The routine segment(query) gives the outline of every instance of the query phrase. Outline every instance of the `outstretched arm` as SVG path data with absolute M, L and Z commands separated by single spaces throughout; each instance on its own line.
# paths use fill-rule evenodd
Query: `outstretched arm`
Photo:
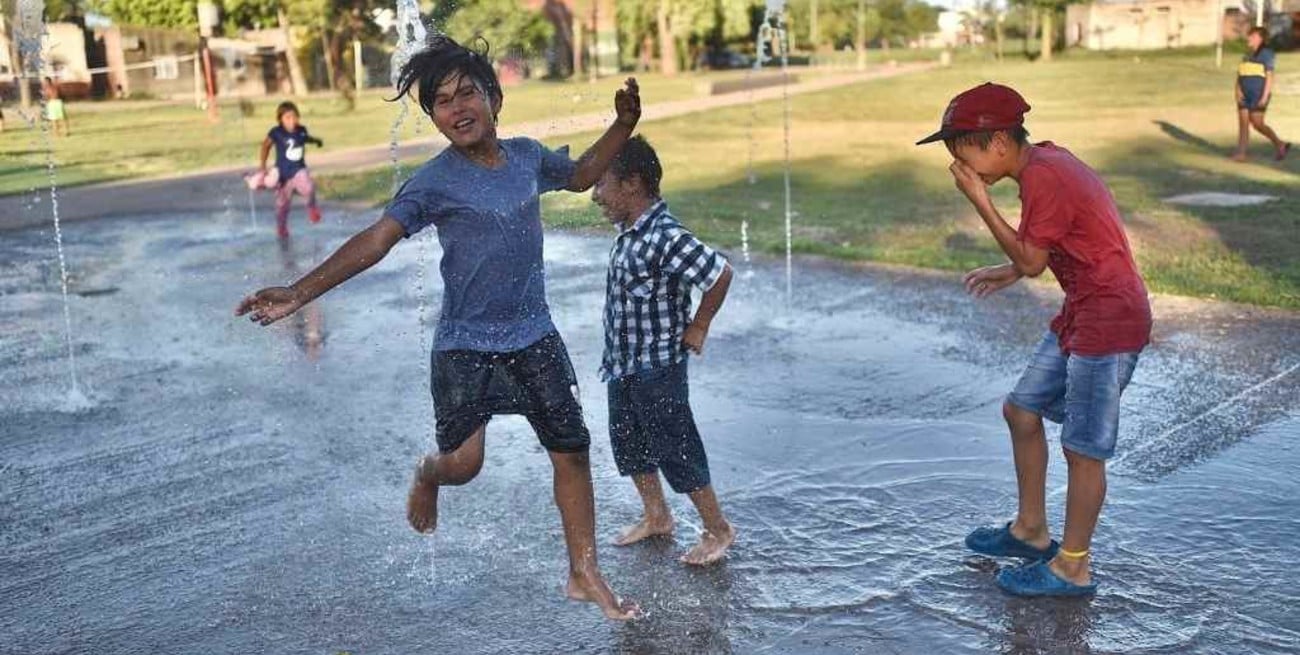
M 318 147 L 323 147 L 323 140 L 316 137 L 309 136 L 306 138 L 306 142 L 312 144 L 316 145 Z
M 250 314 L 250 319 L 263 325 L 268 325 L 291 314 L 324 293 L 380 261 L 405 234 L 404 228 L 395 219 L 385 217 L 351 238 L 324 262 L 290 286 L 265 288 L 243 299 L 234 312 L 238 316 Z
M 619 150 L 632 134 L 640 117 L 641 109 L 638 84 L 635 78 L 628 78 L 624 89 L 617 90 L 615 97 L 616 120 L 607 130 L 579 159 L 569 183 L 565 188 L 570 191 L 581 192 L 590 189 L 603 174 Z
M 1047 268 L 1049 252 L 1032 244 L 1020 239 L 1015 229 L 1008 224 L 995 207 L 988 192 L 987 185 L 974 170 L 961 161 L 954 161 L 950 168 L 958 187 L 969 199 L 1001 248 L 1010 260 L 1015 272 L 1022 276 L 1037 277 Z

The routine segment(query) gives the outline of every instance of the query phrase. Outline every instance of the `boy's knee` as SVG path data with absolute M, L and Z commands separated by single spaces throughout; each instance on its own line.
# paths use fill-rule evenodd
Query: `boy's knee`
M 589 452 L 585 450 L 573 452 L 558 452 L 552 451 L 551 455 L 556 464 L 567 467 L 586 469 L 590 468 Z
M 1067 447 L 1062 446 L 1062 451 L 1069 467 L 1100 468 L 1104 470 L 1106 461 L 1077 452 Z
M 1016 427 L 1032 421 L 1038 418 L 1035 414 L 1014 404 L 1009 400 L 1004 400 L 1002 407 L 1002 411 L 1004 419 L 1010 427 Z

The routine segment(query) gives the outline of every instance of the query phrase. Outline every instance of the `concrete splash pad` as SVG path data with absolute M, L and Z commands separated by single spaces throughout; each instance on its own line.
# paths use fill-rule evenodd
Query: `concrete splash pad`
M 703 357 L 692 365 L 692 391 L 721 498 L 742 536 L 731 559 L 708 571 L 684 570 L 675 559 L 693 540 L 698 521 L 674 498 L 680 536 L 629 550 L 602 545 L 637 509 L 634 490 L 612 470 L 603 395 L 594 373 L 599 357 L 605 239 L 550 234 L 547 247 L 551 305 L 580 375 L 591 430 L 603 566 L 621 593 L 639 599 L 651 615 L 637 625 L 613 625 L 561 597 L 564 558 L 546 458 L 522 419 L 493 422 L 484 472 L 472 485 L 444 492 L 439 533 L 422 539 L 405 526 L 402 503 L 411 466 L 432 435 L 426 353 L 420 351 L 414 280 L 421 244 L 403 244 L 382 264 L 321 301 L 317 313 L 265 330 L 229 316 L 238 297 L 258 286 L 289 280 L 370 219 L 334 214 L 316 230 L 295 223 L 296 241 L 286 251 L 240 214 L 82 223 L 66 235 L 73 274 L 75 343 L 93 408 L 67 408 L 60 301 L 48 233 L 10 232 L 0 246 L 0 465 L 6 481 L 0 493 L 0 630 L 13 653 L 180 653 L 197 643 L 214 652 L 323 653 L 437 653 L 1294 652 L 1300 647 L 1295 549 L 1299 420 L 1300 375 L 1286 373 L 1300 347 L 1295 317 L 1204 313 L 1165 319 L 1126 399 L 1121 450 L 1096 546 L 1101 594 L 1091 601 L 1030 602 L 1007 598 L 993 587 L 989 562 L 969 557 L 960 542 L 970 527 L 1010 516 L 1015 484 L 998 407 L 1055 304 L 1055 294 L 1037 287 L 979 304 L 964 298 L 953 276 L 804 267 L 796 272 L 797 307 L 783 310 L 784 270 L 764 264 L 739 279 Z M 1061 523 L 1064 470 L 1056 453 L 1048 491 L 1056 527 Z M 436 312 L 436 247 L 430 242 L 427 282 Z

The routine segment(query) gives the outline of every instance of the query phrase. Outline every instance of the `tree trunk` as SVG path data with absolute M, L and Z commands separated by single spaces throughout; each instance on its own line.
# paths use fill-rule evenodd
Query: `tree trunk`
M 335 77 L 335 61 L 330 46 L 330 41 L 325 21 L 322 16 L 321 23 L 321 40 L 322 52 L 326 69 L 326 88 L 333 89 Z
M 638 70 L 641 72 L 650 72 L 652 65 L 654 45 L 654 40 L 651 34 L 646 33 L 643 37 L 638 58 Z
M 995 27 L 996 55 L 999 62 L 1003 61 L 1004 53 L 1004 43 L 1003 22 L 1001 14 L 994 17 Z
M 660 58 L 661 72 L 666 76 L 676 75 L 679 71 L 676 38 L 674 34 L 670 14 L 670 0 L 658 0 L 657 16 L 658 39 L 660 47 Z
M 1030 47 L 1030 42 L 1038 36 L 1038 30 L 1039 10 L 1027 4 L 1024 9 L 1027 15 L 1024 50 L 1027 57 L 1031 54 Z
M 292 33 L 292 29 L 287 15 L 283 8 L 278 8 L 277 13 L 279 25 L 283 33 L 286 45 L 286 55 L 293 95 L 302 96 L 306 94 L 308 89 L 305 77 L 302 70 L 301 63 L 298 59 L 297 52 Z
M 1053 30 L 1053 10 L 1045 7 L 1042 11 L 1041 28 L 1041 61 L 1046 62 L 1052 61 L 1052 52 L 1054 31 Z
M 861 71 L 866 69 L 867 65 L 866 50 L 866 5 L 865 0 L 859 0 L 857 6 L 857 19 L 856 26 L 855 45 L 857 53 L 857 69 Z
M 577 78 L 583 70 L 584 56 L 586 49 L 586 40 L 585 25 L 581 19 L 575 14 L 573 21 L 573 77 Z
M 16 5 L 5 2 L 4 8 L 13 12 L 0 17 L 3 21 L 5 41 L 8 45 L 9 51 L 9 58 L 13 71 L 15 84 L 18 88 L 21 107 L 26 110 L 30 108 L 32 103 L 31 89 L 26 76 L 27 63 L 22 59 L 16 38 L 15 23 L 21 20 L 21 12 Z
M 820 49 L 819 18 L 819 5 L 818 0 L 811 0 L 810 15 L 810 46 L 815 53 Z

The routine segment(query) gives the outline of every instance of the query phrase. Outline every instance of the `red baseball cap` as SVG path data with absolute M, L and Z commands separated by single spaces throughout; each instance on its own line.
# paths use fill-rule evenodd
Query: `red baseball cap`
M 986 83 L 963 92 L 955 97 L 949 104 L 943 116 L 940 130 L 916 143 L 918 145 L 944 140 L 966 132 L 1008 129 L 1023 125 L 1024 115 L 1031 108 L 1021 95 L 1010 87 L 990 82 Z

